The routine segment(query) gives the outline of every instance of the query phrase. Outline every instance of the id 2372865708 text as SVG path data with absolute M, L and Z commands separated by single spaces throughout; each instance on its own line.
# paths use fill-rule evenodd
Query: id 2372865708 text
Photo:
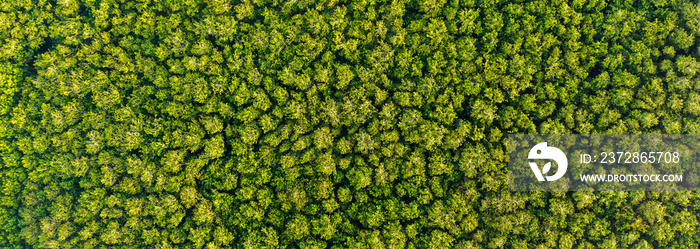
M 680 156 L 679 152 L 656 152 L 650 151 L 648 152 L 604 152 L 589 154 L 581 154 L 579 158 L 582 164 L 598 163 L 605 164 L 626 164 L 649 163 L 653 164 L 668 163 L 680 163 Z

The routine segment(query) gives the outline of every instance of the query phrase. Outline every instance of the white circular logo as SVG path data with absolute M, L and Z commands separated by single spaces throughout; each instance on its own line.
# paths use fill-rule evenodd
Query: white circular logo
M 539 181 L 555 181 L 562 177 L 566 172 L 568 164 L 568 161 L 564 152 L 559 149 L 555 147 L 548 147 L 547 142 L 543 142 L 536 145 L 529 151 L 528 159 L 532 160 L 537 159 L 544 159 L 553 160 L 557 163 L 558 167 L 556 174 L 549 176 L 544 177 L 543 175 L 547 173 L 551 168 L 551 162 L 547 162 L 544 166 L 541 171 L 535 162 L 528 162 L 535 175 Z

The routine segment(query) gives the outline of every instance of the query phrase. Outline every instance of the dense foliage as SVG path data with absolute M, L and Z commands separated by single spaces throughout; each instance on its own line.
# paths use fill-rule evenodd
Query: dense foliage
M 696 3 L 673 0 L 476 1 L 472 0 L 317 0 L 184 0 L 180 1 L 68 0 L 1 0 L 0 9 L 0 247 L 13 248 L 533 248 L 561 247 L 649 248 L 656 247 L 697 248 L 700 241 L 698 224 L 700 198 L 695 192 L 508 192 L 504 135 L 511 133 L 700 133 L 700 96 L 699 65 L 700 6 Z

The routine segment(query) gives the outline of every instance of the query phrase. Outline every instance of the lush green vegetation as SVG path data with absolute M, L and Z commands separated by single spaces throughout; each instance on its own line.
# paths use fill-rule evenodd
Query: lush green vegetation
M 697 3 L 672 0 L 477 1 L 471 0 L 318 1 L 236 0 L 130 1 L 118 0 L 2 0 L 0 8 L 0 246 L 8 248 L 549 248 L 607 248 L 698 247 L 700 199 L 695 192 L 508 192 L 504 134 L 513 133 L 700 133 L 700 96 L 699 65 L 700 9 Z

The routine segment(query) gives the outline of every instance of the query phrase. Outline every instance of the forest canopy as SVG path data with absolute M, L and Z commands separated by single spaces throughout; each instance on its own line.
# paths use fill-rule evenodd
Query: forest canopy
M 584 248 L 697 248 L 700 243 L 698 220 L 700 197 L 694 192 L 508 192 L 505 140 L 508 134 L 585 134 L 700 133 L 700 46 L 700 6 L 696 1 L 548 0 L 504 1 L 444 0 L 315 0 L 209 0 L 155 1 L 93 0 L 29 1 L 0 1 L 0 248 Z

